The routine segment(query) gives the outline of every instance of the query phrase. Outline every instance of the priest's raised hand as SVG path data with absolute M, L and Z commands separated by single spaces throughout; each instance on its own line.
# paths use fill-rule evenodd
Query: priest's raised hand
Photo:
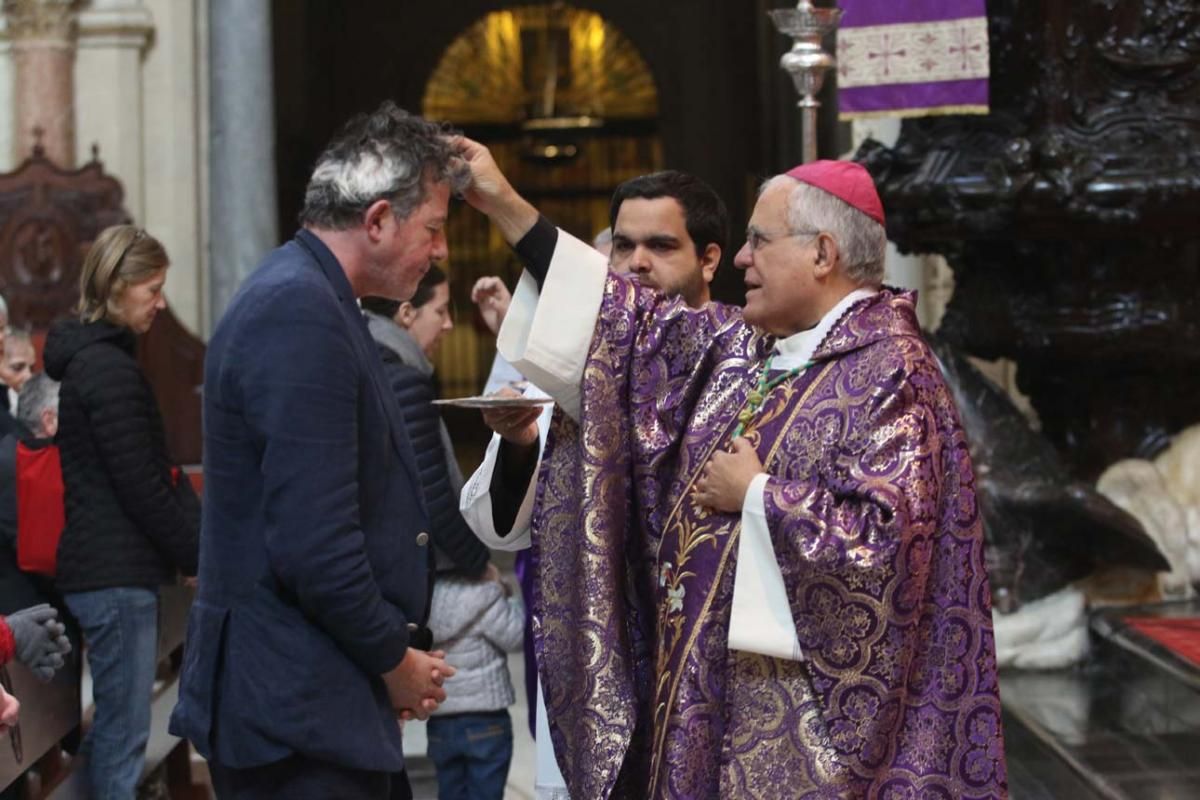
M 463 198 L 473 207 L 488 216 L 501 232 L 508 244 L 515 244 L 531 229 L 538 218 L 538 211 L 520 196 L 502 173 L 487 147 L 464 136 L 453 138 L 452 145 L 470 170 L 471 183 L 462 193 Z

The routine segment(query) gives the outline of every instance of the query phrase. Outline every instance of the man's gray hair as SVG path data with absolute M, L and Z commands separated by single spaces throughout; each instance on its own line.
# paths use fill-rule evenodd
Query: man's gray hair
M 883 282 L 887 241 L 886 230 L 884 226 L 839 198 L 821 189 L 785 176 L 778 176 L 768 181 L 785 180 L 796 184 L 788 197 L 787 218 L 790 233 L 804 234 L 816 231 L 827 233 L 837 241 L 843 273 L 858 285 L 877 285 Z
M 388 199 L 397 217 L 403 221 L 427 199 L 425 177 L 434 182 L 448 182 L 454 192 L 461 191 L 469 182 L 469 167 L 457 160 L 450 142 L 451 130 L 400 109 L 390 100 L 370 114 L 360 114 L 348 121 L 319 157 L 305 192 L 304 206 L 300 214 L 300 224 L 335 230 L 345 230 L 362 223 L 365 210 L 380 199 Z
M 36 373 L 26 382 L 19 392 L 16 418 L 31 431 L 38 433 L 41 428 L 41 418 L 43 411 L 49 409 L 57 412 L 58 408 L 60 384 L 44 373 Z
M 8 308 L 7 303 L 4 297 L 0 294 L 0 317 L 2 317 L 5 322 L 7 322 L 8 316 Z

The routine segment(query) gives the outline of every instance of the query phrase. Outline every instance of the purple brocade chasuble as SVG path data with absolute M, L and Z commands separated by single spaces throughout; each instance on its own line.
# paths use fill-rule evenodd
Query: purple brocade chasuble
M 915 319 L 913 294 L 886 290 L 851 307 L 818 347 L 812 367 L 770 392 L 747 431 L 768 471 L 765 512 L 805 661 L 790 661 L 727 649 L 740 517 L 696 506 L 688 493 L 713 450 L 725 447 L 774 341 L 743 323 L 739 309 L 713 303 L 696 311 L 610 274 L 584 374 L 580 423 L 558 414 L 544 455 L 534 516 L 535 635 L 553 742 L 572 798 L 1001 798 L 1007 795 L 989 591 L 972 470 L 958 415 Z

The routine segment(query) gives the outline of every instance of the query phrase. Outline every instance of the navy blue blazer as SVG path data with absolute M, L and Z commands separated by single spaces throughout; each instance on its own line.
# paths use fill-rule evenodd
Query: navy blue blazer
M 204 488 L 198 594 L 189 618 L 179 699 L 169 731 L 190 740 L 202 755 L 236 769 L 266 764 L 295 754 L 360 769 L 398 771 L 404 768 L 399 728 L 380 675 L 397 665 L 407 649 L 410 625 L 422 621 L 427 599 L 429 524 L 414 457 L 401 412 L 385 380 L 380 360 L 344 273 L 333 254 L 314 235 L 304 231 L 270 254 L 238 291 L 208 344 L 204 389 Z

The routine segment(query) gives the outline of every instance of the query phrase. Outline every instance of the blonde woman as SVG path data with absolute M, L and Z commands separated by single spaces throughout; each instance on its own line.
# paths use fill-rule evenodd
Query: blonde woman
M 162 293 L 169 262 L 161 243 L 137 226 L 121 225 L 103 230 L 88 253 L 82 268 L 78 317 L 56 323 L 46 339 L 45 372 L 61 383 L 58 434 L 65 490 L 66 524 L 59 545 L 56 584 L 82 627 L 94 684 L 95 718 L 85 746 L 94 799 L 132 798 L 143 767 L 156 658 L 158 587 L 173 580 L 177 571 L 193 576 L 197 570 L 198 516 L 175 489 L 160 411 L 148 381 L 136 361 L 136 338 L 149 330 L 158 313 L 167 307 Z

